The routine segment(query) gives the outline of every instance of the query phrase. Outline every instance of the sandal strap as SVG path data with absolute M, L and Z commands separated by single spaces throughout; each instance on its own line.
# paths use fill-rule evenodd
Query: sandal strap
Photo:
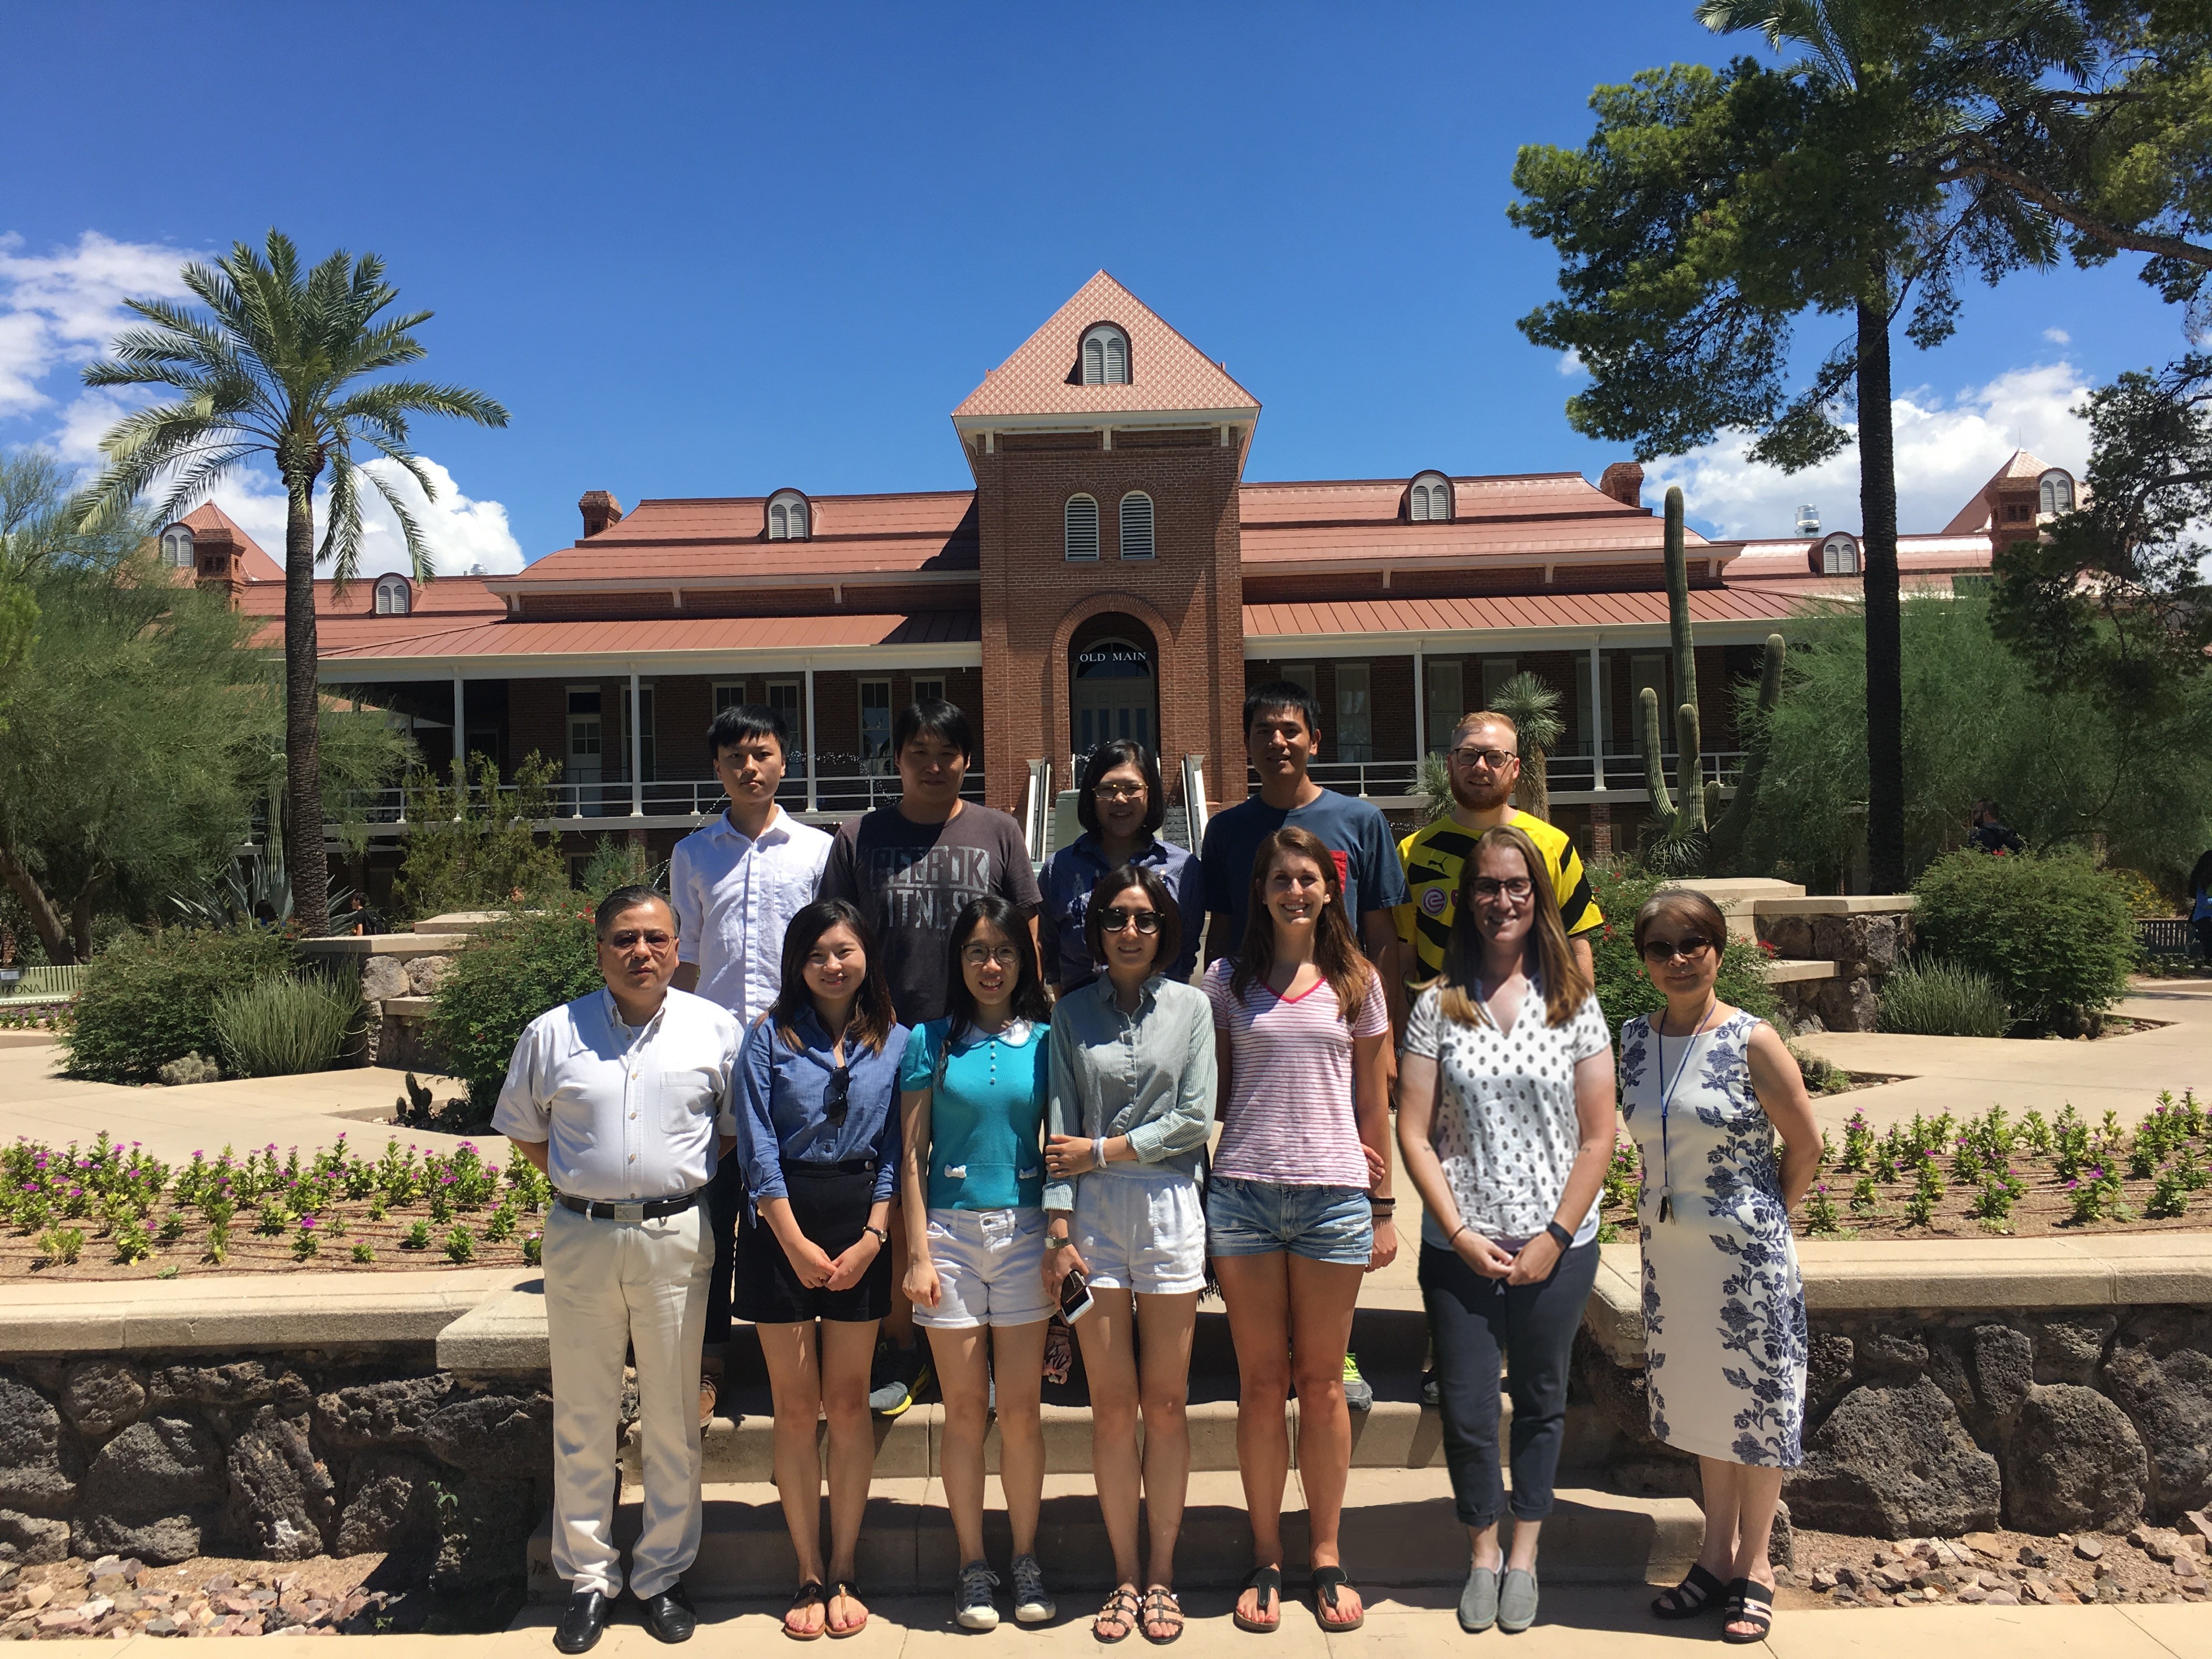
M 1115 1620 L 1127 1629 L 1133 1630 L 1143 1618 L 1143 1602 L 1138 1592 L 1132 1586 L 1118 1585 L 1109 1593 L 1094 1620 L 1094 1624 L 1101 1620 Z
M 1165 1586 L 1153 1586 L 1145 1590 L 1142 1601 L 1142 1613 L 1145 1622 L 1158 1622 L 1170 1616 L 1179 1626 L 1183 1620 L 1178 1596 L 1174 1590 Z
M 793 1610 L 821 1602 L 824 1600 L 824 1587 L 819 1580 L 810 1580 L 801 1585 L 794 1594 L 789 1607 Z
M 1248 1576 L 1242 1588 L 1258 1589 L 1267 1595 L 1274 1595 L 1279 1600 L 1283 1581 L 1280 1569 L 1273 1565 L 1255 1568 Z
M 1316 1595 L 1323 1600 L 1332 1612 L 1337 1607 L 1337 1590 L 1349 1584 L 1349 1575 L 1340 1566 L 1322 1566 L 1311 1569 L 1310 1578 Z

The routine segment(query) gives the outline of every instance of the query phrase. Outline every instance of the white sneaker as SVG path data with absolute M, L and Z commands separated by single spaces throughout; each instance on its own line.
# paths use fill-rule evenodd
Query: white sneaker
M 1014 1584 L 1015 1615 L 1018 1623 L 1028 1625 L 1050 1622 L 1056 1615 L 1056 1606 L 1047 1589 L 1041 1567 L 1033 1554 L 1023 1554 L 1015 1556 L 1011 1566 Z
M 956 1592 L 956 1620 L 962 1628 L 985 1632 L 995 1629 L 1000 1620 L 993 1594 L 1000 1581 L 985 1562 L 976 1561 L 961 1568 Z

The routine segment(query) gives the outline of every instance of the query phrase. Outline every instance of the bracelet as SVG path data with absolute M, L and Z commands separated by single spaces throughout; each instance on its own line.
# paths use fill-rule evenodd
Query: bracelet
M 1462 1220 L 1447 1238 L 1447 1248 L 1455 1245 L 1456 1238 L 1462 1233 L 1471 1231 L 1468 1224 Z
M 1102 1170 L 1107 1165 L 1107 1137 L 1098 1137 L 1093 1142 L 1093 1155 L 1096 1166 Z
M 1370 1212 L 1376 1214 L 1390 1214 L 1395 1212 L 1396 1200 L 1393 1198 L 1370 1198 Z
M 1573 1234 L 1555 1219 L 1547 1223 L 1545 1231 L 1564 1253 L 1573 1246 Z

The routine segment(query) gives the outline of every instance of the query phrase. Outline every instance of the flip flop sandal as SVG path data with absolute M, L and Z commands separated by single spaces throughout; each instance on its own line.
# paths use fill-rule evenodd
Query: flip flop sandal
M 1771 1629 L 1773 1617 L 1771 1591 L 1747 1578 L 1736 1578 L 1728 1587 L 1726 1624 L 1747 1623 L 1755 1626 L 1753 1633 L 1741 1635 L 1724 1627 L 1721 1639 L 1731 1644 L 1750 1644 L 1765 1641 Z
M 1255 1569 L 1248 1577 L 1241 1589 L 1258 1590 L 1255 1611 L 1263 1611 L 1271 1599 L 1274 1604 L 1277 1616 L 1270 1622 L 1262 1622 L 1248 1617 L 1238 1609 L 1232 1612 L 1233 1621 L 1239 1629 L 1253 1633 L 1272 1634 L 1280 1628 L 1282 1577 L 1279 1568 L 1271 1566 Z
M 818 1581 L 810 1580 L 799 1587 L 794 1595 L 787 1613 L 782 1628 L 787 1637 L 799 1640 L 818 1639 L 826 1631 L 827 1609 L 823 1584 Z M 795 1629 L 790 1622 L 790 1615 L 809 1606 L 823 1606 L 824 1623 L 811 1630 Z
M 1142 1606 L 1138 1593 L 1131 1587 L 1123 1584 L 1112 1591 L 1094 1619 L 1092 1628 L 1094 1638 L 1101 1644 L 1112 1644 L 1124 1640 L 1137 1627 L 1142 1614 Z M 1102 1621 L 1118 1620 L 1121 1627 L 1117 1633 L 1109 1634 L 1100 1628 Z
M 855 1601 L 859 1600 L 856 1582 L 848 1578 L 833 1581 L 829 1589 L 829 1597 L 832 1601 L 841 1596 Z M 856 1635 L 867 1627 L 870 1617 L 865 1613 L 859 1623 L 841 1629 L 827 1625 L 827 1610 L 825 1607 L 825 1630 L 831 1638 L 844 1638 Z
M 1668 1620 L 1686 1620 L 1720 1609 L 1729 1594 L 1728 1586 L 1700 1565 L 1693 1565 L 1681 1583 L 1660 1594 L 1650 1604 L 1654 1616 Z
M 1337 1621 L 1329 1616 L 1336 1612 L 1338 1590 L 1349 1584 L 1349 1576 L 1339 1566 L 1324 1566 L 1311 1569 L 1310 1578 L 1315 1592 L 1316 1620 L 1324 1632 L 1334 1634 L 1356 1631 L 1363 1626 L 1365 1615 L 1364 1607 L 1358 1616 L 1347 1621 Z
M 1166 1586 L 1152 1586 L 1145 1592 L 1142 1602 L 1141 1625 L 1146 1639 L 1157 1645 L 1165 1645 L 1179 1638 L 1184 1629 L 1184 1617 L 1176 1594 Z M 1166 1636 L 1154 1636 L 1149 1627 L 1157 1623 L 1172 1626 Z

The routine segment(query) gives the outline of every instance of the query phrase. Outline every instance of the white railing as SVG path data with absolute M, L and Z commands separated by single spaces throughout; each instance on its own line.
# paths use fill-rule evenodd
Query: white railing
M 1420 764 L 1416 760 L 1402 759 L 1313 763 L 1308 775 L 1321 787 L 1360 797 L 1405 797 L 1420 793 Z M 1555 753 L 1547 757 L 1547 785 L 1553 793 L 1598 789 L 1596 766 L 1591 756 Z M 1642 791 L 1645 783 L 1644 756 L 1638 752 L 1603 756 L 1604 789 Z M 1705 751 L 1701 754 L 1701 773 L 1705 781 L 1733 786 L 1743 761 L 1742 750 Z M 1669 787 L 1674 785 L 1676 766 L 1675 751 L 1666 750 L 1662 755 Z M 1258 789 L 1258 774 L 1248 767 L 1248 787 Z
M 1186 831 L 1191 848 L 1202 848 L 1208 817 L 1203 756 L 1184 755 L 1181 763 L 1182 791 L 1187 822 Z
M 1048 759 L 1032 759 L 1029 763 L 1029 774 L 1025 787 L 1021 823 L 1031 864 L 1042 864 L 1055 801 L 1052 788 L 1052 763 Z
M 634 803 L 641 799 L 644 817 L 702 819 L 722 809 L 726 799 L 718 779 L 649 780 L 636 788 L 627 780 L 586 783 L 560 782 L 545 787 L 550 811 L 536 823 L 548 829 L 568 828 L 571 821 L 631 817 Z M 896 771 L 819 775 L 812 782 L 811 810 L 823 813 L 855 813 L 894 802 L 902 792 Z M 368 824 L 399 827 L 422 821 L 423 793 L 401 785 L 348 792 L 347 807 Z M 778 803 L 794 813 L 810 811 L 809 779 L 787 775 L 777 791 Z M 979 768 L 968 772 L 962 788 L 963 798 L 980 804 L 984 799 L 984 774 Z M 501 799 L 514 801 L 517 788 L 510 784 L 499 787 Z

